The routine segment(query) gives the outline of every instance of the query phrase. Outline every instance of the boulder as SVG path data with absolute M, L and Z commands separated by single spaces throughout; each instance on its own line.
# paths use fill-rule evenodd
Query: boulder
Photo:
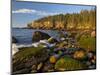
M 48 34 L 40 31 L 35 31 L 33 35 L 32 41 L 35 42 L 39 42 L 40 40 L 49 39 L 50 37 Z
M 79 46 L 82 48 L 86 49 L 88 51 L 94 51 L 95 53 L 96 49 L 96 38 L 92 37 L 88 35 L 82 35 L 79 41 L 78 42 Z
M 79 50 L 75 51 L 73 55 L 74 59 L 81 60 L 87 59 L 86 58 L 86 56 L 87 54 L 85 50 Z
M 54 68 L 54 64 L 52 64 L 48 61 L 47 60 L 44 64 L 43 69 L 42 67 L 42 72 L 54 72 L 55 71 Z
M 91 33 L 91 37 L 96 37 L 96 31 L 92 31 Z
M 12 39 L 12 43 L 17 43 L 18 41 L 13 35 Z
M 58 71 L 64 71 L 67 70 L 65 71 L 74 70 L 80 70 L 88 68 L 87 67 L 87 66 L 79 61 L 76 60 L 66 56 L 65 56 L 61 58 L 56 62 L 55 67 L 55 69 Z
M 55 38 L 51 37 L 48 39 L 49 44 L 50 43 L 54 43 L 58 42 Z
M 56 63 L 57 58 L 55 56 L 51 56 L 49 60 L 51 64 L 52 62 L 52 64 Z
M 15 72 L 12 73 L 13 75 L 20 74 L 20 73 L 23 74 L 31 72 L 30 71 L 30 69 L 24 68 L 26 69 L 19 70 Z
M 40 63 L 39 65 L 38 63 L 37 70 L 40 70 L 42 68 L 43 64 L 44 63 Z

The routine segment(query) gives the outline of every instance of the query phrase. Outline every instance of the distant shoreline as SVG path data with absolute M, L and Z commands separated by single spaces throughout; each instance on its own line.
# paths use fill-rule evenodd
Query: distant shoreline
M 25 27 L 13 27 L 11 28 L 18 29 L 29 29 L 31 28 Z
M 92 30 L 88 29 L 77 29 L 73 30 L 75 29 L 65 30 L 53 29 L 42 29 L 34 28 L 22 27 L 23 28 L 17 27 L 12 27 L 12 29 L 30 29 L 43 30 L 53 30 L 64 31 L 71 32 L 84 31 L 95 31 L 95 29 L 90 29 Z

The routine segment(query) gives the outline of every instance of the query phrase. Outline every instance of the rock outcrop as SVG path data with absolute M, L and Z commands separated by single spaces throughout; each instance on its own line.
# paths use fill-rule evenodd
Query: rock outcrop
M 45 62 L 45 61 L 48 57 L 48 53 L 46 49 L 44 48 L 39 48 L 29 47 L 25 47 L 27 48 L 23 48 L 19 49 L 20 51 L 16 53 L 13 57 L 13 64 L 12 62 L 13 66 L 13 72 L 14 74 L 21 73 L 19 74 L 26 73 L 25 70 L 28 69 L 27 73 L 31 73 L 29 72 L 33 71 L 33 65 L 37 66 L 40 67 L 37 69 L 40 69 L 41 64 L 40 66 L 39 66 L 38 65 L 43 62 Z M 35 70 L 37 70 L 36 68 Z
M 17 43 L 18 41 L 13 35 L 12 39 L 12 43 Z
M 47 34 L 43 32 L 39 31 L 35 31 L 33 35 L 32 41 L 35 42 L 37 42 L 41 40 L 48 39 L 51 37 Z

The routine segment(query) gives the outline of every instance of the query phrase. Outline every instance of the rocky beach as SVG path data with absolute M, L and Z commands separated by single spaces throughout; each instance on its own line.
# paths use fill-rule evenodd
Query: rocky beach
M 16 7 L 18 6 L 19 7 L 14 10 L 13 9 L 13 14 L 14 14 L 12 18 L 13 22 L 12 33 L 12 74 L 27 74 L 36 73 L 55 72 L 71 71 L 82 70 L 87 70 L 96 69 L 96 8 L 95 6 L 75 5 L 67 5 L 47 4 L 44 3 L 43 5 L 36 2 L 35 4 L 33 1 L 33 4 L 30 5 L 30 4 L 25 7 L 29 9 L 22 9 L 18 4 Z
M 67 32 L 67 34 L 64 34 L 60 32 L 60 40 L 58 40 L 54 38 L 48 34 L 44 32 L 39 31 L 35 31 L 32 36 L 32 44 L 22 45 L 17 45 L 18 41 L 14 36 L 12 39 L 12 60 L 13 74 L 34 73 L 50 72 L 65 71 L 79 70 L 94 69 L 96 68 L 96 55 L 95 40 L 96 36 L 95 31 L 91 31 L 73 32 Z

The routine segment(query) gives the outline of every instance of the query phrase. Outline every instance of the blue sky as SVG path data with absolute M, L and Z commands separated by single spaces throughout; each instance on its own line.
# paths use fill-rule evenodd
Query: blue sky
M 63 4 L 53 4 L 43 3 L 29 2 L 23 2 L 17 1 L 17 2 L 13 0 L 12 3 L 12 26 L 15 27 L 26 27 L 28 23 L 29 23 L 35 20 L 46 16 L 59 14 L 72 13 L 76 13 L 81 11 L 82 10 L 90 10 L 96 7 L 94 6 L 87 6 L 75 5 L 71 5 L 65 4 L 67 5 Z

